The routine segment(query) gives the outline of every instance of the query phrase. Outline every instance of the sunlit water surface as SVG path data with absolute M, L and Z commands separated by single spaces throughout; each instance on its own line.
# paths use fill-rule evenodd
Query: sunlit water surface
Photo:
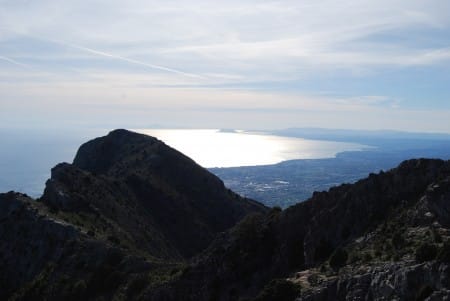
M 190 157 L 204 167 L 226 167 L 249 166 L 275 164 L 283 161 L 297 159 L 309 159 L 330 158 L 343 151 L 358 151 L 366 148 L 364 145 L 351 143 L 314 140 L 310 140 L 298 138 L 275 136 L 262 133 L 257 133 L 241 131 L 227 132 L 211 129 L 203 130 L 169 129 L 136 129 L 135 131 L 155 137 L 163 141 L 168 145 L 180 151 Z
M 291 159 L 304 159 L 333 157 L 337 153 L 344 151 L 361 150 L 365 147 L 357 144 L 308 140 L 267 135 L 261 133 L 239 132 L 226 132 L 215 130 L 164 130 L 142 129 L 137 131 L 156 137 L 195 160 L 199 164 L 205 167 L 220 167 L 245 166 L 272 164 Z M 71 162 L 79 146 L 88 140 L 107 134 L 108 129 L 67 131 L 63 130 L 43 131 L 36 130 L 16 131 L 0 129 L 0 140 L 2 144 L 0 151 L 0 193 L 12 190 L 26 193 L 34 197 L 40 196 L 43 192 L 46 180 L 50 177 L 50 169 L 60 162 Z

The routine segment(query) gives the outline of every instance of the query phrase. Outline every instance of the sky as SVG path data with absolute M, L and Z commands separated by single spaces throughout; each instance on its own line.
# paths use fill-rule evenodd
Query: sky
M 161 127 L 271 129 L 294 127 L 312 127 L 354 129 L 393 129 L 397 130 L 450 133 L 450 0 L 326 0 L 266 1 L 244 0 L 215 1 L 83 0 L 0 0 L 0 128 L 144 128 Z

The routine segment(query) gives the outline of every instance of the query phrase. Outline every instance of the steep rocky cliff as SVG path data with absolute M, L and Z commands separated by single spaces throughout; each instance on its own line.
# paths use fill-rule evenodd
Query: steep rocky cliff
M 398 168 L 369 177 L 352 185 L 345 184 L 325 192 L 315 193 L 311 199 L 282 211 L 275 209 L 268 213 L 249 216 L 228 232 L 217 238 L 213 243 L 180 278 L 158 292 L 158 296 L 164 293 L 175 301 L 190 295 L 189 300 L 233 300 L 248 298 L 259 300 L 357 300 L 413 300 L 428 295 L 447 296 L 450 288 L 448 259 L 450 238 L 449 219 L 450 162 L 420 159 L 403 162 Z
M 257 202 L 243 198 L 225 188 L 222 181 L 182 154 L 154 138 L 124 130 L 114 130 L 106 136 L 88 142 L 80 147 L 73 164 L 61 163 L 53 168 L 42 197 L 38 200 L 12 192 L 0 195 L 0 299 L 47 299 L 56 300 L 86 297 L 103 297 L 108 299 L 118 295 L 127 299 L 140 289 L 152 286 L 175 275 L 191 257 L 207 247 L 217 233 L 225 231 L 250 212 L 264 212 L 268 209 Z
M 11 192 L 0 195 L 0 299 L 5 300 L 223 300 L 296 300 L 300 301 L 333 300 L 443 300 L 450 297 L 450 161 L 421 159 L 405 161 L 395 169 L 370 176 L 354 184 L 344 184 L 324 192 L 317 192 L 309 200 L 282 211 L 278 208 L 268 209 L 256 202 L 240 197 L 224 187 L 221 181 L 186 157 L 154 138 L 122 130 L 117 130 L 81 146 L 72 164 L 62 163 L 53 168 L 42 199 L 34 200 L 22 194 Z
M 77 226 L 57 217 L 43 204 L 31 199 L 25 195 L 11 192 L 0 195 L 0 300 L 78 300 L 88 297 L 92 299 L 99 298 L 111 299 L 115 295 L 132 296 L 133 291 L 128 289 L 138 278 L 146 276 L 149 272 L 158 273 L 163 269 L 167 269 L 174 265 L 152 262 L 141 257 L 136 256 L 124 249 L 94 238 Z

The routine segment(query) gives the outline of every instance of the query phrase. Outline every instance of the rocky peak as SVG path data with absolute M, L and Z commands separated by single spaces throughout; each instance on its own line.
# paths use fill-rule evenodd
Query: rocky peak
M 94 139 L 82 145 L 79 149 L 73 161 L 73 165 L 81 169 L 100 174 L 106 173 L 113 168 L 125 163 L 133 163 L 132 160 L 145 155 L 149 149 L 155 156 L 158 151 L 158 147 L 166 146 L 160 141 L 152 137 L 122 129 L 110 131 L 107 136 Z M 124 169 L 130 166 L 123 166 Z M 149 155 L 146 159 L 153 156 Z
M 52 300 L 76 300 L 95 297 L 111 299 L 118 289 L 120 295 L 130 298 L 148 285 L 154 269 L 166 277 L 172 275 L 172 269 L 186 263 L 188 259 L 205 249 L 217 234 L 228 229 L 247 214 L 253 212 L 265 212 L 267 208 L 252 200 L 243 198 L 225 188 L 222 181 L 187 157 L 155 138 L 125 130 L 114 130 L 107 135 L 82 144 L 72 164 L 62 162 L 53 168 L 42 197 L 37 201 L 13 192 L 0 195 L 0 261 L 0 299 L 29 300 L 43 297 Z
M 254 201 L 243 198 L 225 188 L 222 181 L 187 157 L 155 138 L 125 130 L 114 130 L 106 136 L 89 141 L 80 147 L 72 164 L 62 163 L 52 168 L 52 177 L 47 182 L 41 201 L 56 210 L 85 212 L 94 216 L 102 216 L 109 222 L 113 222 L 116 230 L 105 235 L 114 236 L 140 250 L 150 250 L 153 256 L 167 258 L 189 257 L 206 248 L 216 233 L 223 231 L 232 226 L 249 212 L 257 211 L 262 212 L 266 210 L 264 206 Z M 103 219 L 93 218 L 92 223 L 100 223 Z M 104 221 L 98 228 L 107 227 Z
M 257 202 L 243 198 L 225 188 L 221 181 L 187 157 L 154 138 L 124 130 L 115 130 L 80 147 L 73 164 L 63 163 L 54 167 L 42 198 L 38 202 L 15 192 L 0 194 L 0 266 L 0 299 L 31 300 L 44 297 L 50 300 L 108 299 L 170 300 L 281 300 L 443 300 L 450 297 L 450 161 L 424 159 L 409 160 L 389 171 L 370 175 L 354 184 L 344 184 L 323 192 L 317 192 L 308 200 L 282 211 L 278 207 L 269 210 Z

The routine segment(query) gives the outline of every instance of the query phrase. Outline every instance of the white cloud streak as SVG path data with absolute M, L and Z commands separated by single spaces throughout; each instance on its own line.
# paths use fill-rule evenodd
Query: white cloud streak
M 97 50 L 82 46 L 55 40 L 49 40 L 49 41 L 84 51 L 95 55 L 109 58 L 126 62 L 137 65 L 168 72 L 194 78 L 205 79 L 205 77 L 200 75 L 194 74 L 163 66 L 148 63 L 115 54 L 109 53 L 103 51 Z
M 26 64 L 24 64 L 18 61 L 8 57 L 2 56 L 0 54 L 0 60 L 3 60 L 15 65 L 19 66 L 23 68 L 27 68 L 26 69 L 30 68 L 30 66 Z
M 415 94 L 407 90 L 422 84 L 422 96 L 416 96 L 415 107 L 427 107 L 419 98 L 433 106 L 433 89 L 440 98 L 435 107 L 449 108 L 442 101 L 449 89 L 442 86 L 450 64 L 450 2 L 446 0 L 285 0 L 281 1 L 233 0 L 218 2 L 202 0 L 176 0 L 162 1 L 150 0 L 34 1 L 0 0 L 0 38 L 1 60 L 23 67 L 22 60 L 33 66 L 32 72 L 20 74 L 13 65 L 0 72 L 0 92 L 3 98 L 2 109 L 7 95 L 11 111 L 21 102 L 33 100 L 37 107 L 48 99 L 75 107 L 91 102 L 109 110 L 109 103 L 138 108 L 176 111 L 180 108 L 229 112 L 242 110 L 251 115 L 251 109 L 261 112 L 291 112 L 290 118 L 277 117 L 269 121 L 278 124 L 301 122 L 302 118 L 317 126 L 307 115 L 298 113 L 303 110 L 314 111 L 315 117 L 339 112 L 336 122 L 344 120 L 358 124 L 350 117 L 358 115 L 376 122 L 376 118 L 368 118 L 377 108 L 402 110 L 409 103 L 401 96 Z M 437 79 L 408 79 L 408 72 L 419 69 Z M 404 88 L 387 87 L 391 83 L 382 76 L 406 80 L 398 80 Z M 370 84 L 360 84 L 354 92 L 352 79 L 369 78 Z M 278 86 L 298 89 L 290 95 L 272 90 Z M 145 72 L 114 60 L 165 72 Z M 259 125 L 269 123 L 260 114 Z M 430 89 L 430 97 L 425 100 L 426 89 Z M 430 69 L 440 69 L 441 75 L 434 73 Z M 107 64 L 98 58 L 109 58 Z M 316 97 L 329 93 L 330 97 Z M 323 85 L 335 81 L 335 85 Z M 198 89 L 200 85 L 210 89 Z M 47 71 L 50 75 L 40 76 Z M 376 86 L 381 82 L 385 87 Z
M 174 69 L 162 66 L 147 63 L 121 56 L 108 53 L 84 47 L 71 44 L 66 44 L 69 46 L 85 51 L 98 55 L 111 58 L 120 60 L 134 64 L 135 64 L 151 68 L 178 74 L 190 77 L 201 78 L 205 78 L 202 76 L 198 75 L 189 73 Z
M 189 77 L 201 79 L 207 74 L 228 74 L 223 78 L 214 77 L 218 82 L 229 83 L 255 80 L 263 81 L 300 79 L 304 77 L 337 70 L 345 75 L 362 75 L 388 67 L 405 68 L 413 66 L 430 66 L 449 61 L 450 42 L 431 45 L 419 40 L 436 31 L 450 32 L 450 2 L 446 0 L 432 0 L 425 2 L 421 0 L 370 0 L 278 1 L 232 0 L 220 3 L 203 0 L 174 0 L 165 2 L 137 0 L 125 2 L 117 0 L 110 1 L 94 0 L 89 2 L 69 0 L 62 2 L 43 0 L 25 5 L 20 1 L 4 1 L 0 3 L 0 42 L 25 35 L 40 37 L 56 41 L 63 39 L 71 46 L 84 52 Z M 36 54 L 31 50 L 27 56 L 41 60 L 45 59 L 45 54 Z

